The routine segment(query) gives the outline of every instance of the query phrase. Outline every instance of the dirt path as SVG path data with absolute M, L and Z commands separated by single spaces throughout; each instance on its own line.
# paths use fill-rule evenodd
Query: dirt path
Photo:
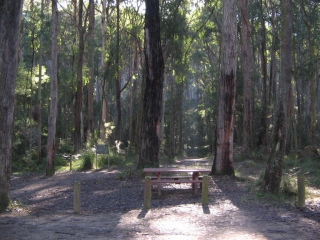
M 256 199 L 254 191 L 244 182 L 228 177 L 213 177 L 210 181 L 210 203 L 208 207 L 204 207 L 200 204 L 201 196 L 194 196 L 189 186 L 185 184 L 164 186 L 162 197 L 158 197 L 154 188 L 152 197 L 151 210 L 147 211 L 142 210 L 143 198 L 143 186 L 140 179 L 136 178 L 120 181 L 117 170 L 109 172 L 105 170 L 99 171 L 68 173 L 59 173 L 49 179 L 40 174 L 26 175 L 16 175 L 12 177 L 12 198 L 18 204 L 13 211 L 0 215 L 0 239 L 33 239 L 137 239 L 236 239 L 320 239 L 320 202 L 315 202 L 300 210 L 289 204 L 262 203 Z M 82 213 L 78 215 L 73 213 L 73 185 L 75 181 L 81 181 L 81 193 Z M 200 163 L 206 165 L 205 161 Z

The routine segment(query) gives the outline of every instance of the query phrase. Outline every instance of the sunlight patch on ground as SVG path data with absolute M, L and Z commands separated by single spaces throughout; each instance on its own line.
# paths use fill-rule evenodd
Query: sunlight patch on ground
M 192 219 L 177 219 L 176 216 L 172 216 L 171 214 L 169 215 L 165 215 L 158 219 L 159 220 L 153 221 L 151 222 L 150 227 L 152 230 L 153 228 L 155 233 L 156 232 L 162 235 L 162 234 L 187 235 L 191 234 L 192 236 L 196 231 L 197 233 L 198 229 L 195 221 L 192 222 Z
M 311 187 L 307 187 L 307 199 L 310 200 L 320 202 L 320 190 L 317 188 Z
M 222 234 L 218 234 L 211 238 L 210 239 L 214 240 L 218 239 L 228 240 L 268 240 L 261 234 L 259 234 L 247 232 L 240 231 L 242 232 L 235 232 L 229 231 L 231 232 L 223 232 Z

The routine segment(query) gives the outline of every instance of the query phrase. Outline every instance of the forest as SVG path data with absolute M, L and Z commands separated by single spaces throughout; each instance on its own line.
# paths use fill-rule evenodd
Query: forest
M 180 157 L 217 158 L 217 148 L 220 134 L 218 130 L 227 124 L 218 117 L 225 87 L 221 82 L 222 69 L 228 64 L 234 66 L 232 91 L 229 99 L 234 98 L 234 107 L 226 110 L 232 117 L 230 159 L 231 163 L 236 155 L 249 158 L 262 154 L 275 156 L 278 148 L 277 139 L 284 137 L 280 145 L 285 155 L 294 153 L 298 155 L 307 148 L 319 157 L 320 107 L 320 9 L 318 1 L 296 0 L 244 0 L 232 1 L 234 28 L 234 35 L 224 22 L 223 0 L 159 0 L 159 15 L 161 51 L 163 56 L 163 84 L 159 106 L 160 119 L 159 134 L 159 161 L 172 161 Z M 110 152 L 133 159 L 138 168 L 141 160 L 141 145 L 145 127 L 142 123 L 148 112 L 144 111 L 145 94 L 147 83 L 145 30 L 146 26 L 145 2 L 141 0 L 86 0 L 61 0 L 57 1 L 39 0 L 25 0 L 22 9 L 18 46 L 18 61 L 14 105 L 11 170 L 16 171 L 47 171 L 48 176 L 54 174 L 54 170 L 48 171 L 48 155 L 53 157 L 56 165 L 63 154 L 85 154 L 98 144 L 108 145 Z M 230 49 L 226 43 L 229 39 L 224 35 L 234 37 L 233 55 L 235 64 L 223 54 Z M 56 43 L 56 58 L 53 60 L 53 42 Z M 285 127 L 285 134 L 281 135 L 281 122 Z M 155 92 L 149 92 L 149 98 L 155 97 Z

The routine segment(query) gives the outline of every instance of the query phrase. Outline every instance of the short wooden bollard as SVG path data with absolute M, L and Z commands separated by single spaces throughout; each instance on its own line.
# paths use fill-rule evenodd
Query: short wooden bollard
M 80 213 L 81 209 L 81 204 L 80 189 L 81 185 L 79 181 L 76 181 L 74 184 L 74 212 L 76 213 Z
M 72 155 L 70 158 L 70 173 L 72 169 Z
M 209 181 L 209 176 L 203 176 L 202 183 L 202 204 L 204 205 L 208 205 L 209 201 L 208 197 Z
M 144 193 L 144 204 L 143 208 L 145 209 L 149 209 L 151 204 L 151 178 L 150 176 L 146 176 L 145 178 Z
M 298 189 L 298 197 L 297 206 L 300 208 L 305 206 L 305 176 L 303 175 L 298 175 L 297 179 Z

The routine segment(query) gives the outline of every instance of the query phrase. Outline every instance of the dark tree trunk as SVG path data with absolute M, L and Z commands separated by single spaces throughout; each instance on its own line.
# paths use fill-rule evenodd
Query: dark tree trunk
M 268 92 L 267 83 L 267 62 L 265 54 L 266 54 L 266 33 L 265 20 L 263 14 L 263 0 L 260 0 L 260 11 L 261 17 L 260 15 L 261 27 L 261 59 L 262 81 L 263 88 L 262 93 L 262 104 L 261 125 L 261 131 L 259 136 L 258 145 L 259 146 L 266 146 L 268 142 L 268 115 L 267 96 L 268 98 L 267 90 Z
M 40 22 L 41 29 L 39 45 L 39 74 L 38 93 L 38 97 L 37 116 L 37 124 L 38 122 L 37 129 L 37 135 L 38 133 L 37 140 L 37 158 L 38 164 L 40 164 L 42 160 L 41 150 L 42 146 L 42 140 L 41 142 L 42 133 L 41 129 L 42 113 L 42 107 L 41 98 L 42 92 L 41 94 L 42 86 L 41 88 L 42 82 L 42 63 L 43 47 L 42 49 L 43 41 L 43 35 L 42 31 L 43 27 L 43 14 L 44 4 L 44 0 L 41 0 L 41 24 Z
M 84 27 L 82 26 L 83 8 L 83 0 L 80 0 L 79 3 L 79 17 L 78 15 L 79 21 L 78 27 L 79 33 L 79 50 L 78 55 L 77 76 L 77 89 L 76 93 L 75 114 L 75 121 L 74 142 L 74 150 L 77 154 L 82 147 L 83 140 L 82 129 L 82 106 L 83 84 L 83 79 L 82 68 L 83 64 L 84 46 Z
M 145 28 L 145 52 L 146 74 L 144 95 L 143 102 L 143 110 L 141 128 L 141 139 L 140 152 L 138 164 L 138 168 L 142 168 L 148 166 L 159 166 L 160 131 L 161 127 L 161 121 L 162 99 L 164 75 L 164 63 L 160 37 L 160 27 L 159 4 L 159 0 L 147 0 L 146 3 Z
M 237 56 L 237 28 L 236 0 L 223 0 L 223 23 L 222 32 L 221 55 L 221 67 L 219 85 L 219 98 L 218 111 L 216 135 L 216 149 L 214 161 L 212 167 L 212 174 L 234 175 L 233 160 L 233 146 L 234 124 L 235 100 L 236 85 L 235 84 L 236 78 Z
M 178 150 L 178 154 L 181 155 L 182 155 L 183 145 L 183 101 L 184 93 L 183 95 L 184 89 L 184 82 L 182 81 L 183 82 L 179 83 L 177 88 L 178 94 L 178 101 L 177 99 L 178 105 L 178 110 L 179 108 L 178 115 Z
M 291 88 L 292 66 L 292 4 L 291 0 L 283 0 L 281 3 L 281 57 L 281 80 L 280 84 L 281 92 L 276 124 L 275 125 L 274 133 L 272 143 L 272 151 L 269 157 L 264 176 L 262 188 L 264 191 L 274 193 L 279 193 L 282 176 L 283 161 L 285 153 L 288 131 L 290 120 L 290 100 Z
M 94 35 L 95 15 L 95 11 L 94 0 L 90 0 L 89 5 L 89 17 L 88 36 L 89 34 L 88 40 L 89 38 L 88 45 L 88 54 L 89 76 L 89 81 L 87 89 L 87 121 L 86 125 L 87 127 L 87 134 L 94 138 L 94 126 L 93 107 L 94 85 L 95 80 L 94 71 Z
M 116 106 L 117 112 L 116 131 L 116 140 L 121 141 L 121 125 L 122 121 L 121 106 L 121 92 L 120 85 L 121 81 L 120 74 L 120 65 L 119 67 L 120 61 L 120 19 L 119 0 L 117 0 L 117 32 L 116 39 L 117 37 L 116 54 L 116 76 L 115 80 L 116 90 Z
M 0 6 L 0 87 L 0 140 L 1 138 L 0 145 L 0 212 L 4 210 L 9 205 L 10 199 L 10 192 L 9 188 L 10 184 L 11 156 L 11 148 L 12 130 L 13 122 L 14 104 L 16 80 L 17 67 L 19 43 L 19 32 L 20 18 L 22 9 L 23 1 L 21 0 L 12 1 L 8 0 L 2 0 Z

